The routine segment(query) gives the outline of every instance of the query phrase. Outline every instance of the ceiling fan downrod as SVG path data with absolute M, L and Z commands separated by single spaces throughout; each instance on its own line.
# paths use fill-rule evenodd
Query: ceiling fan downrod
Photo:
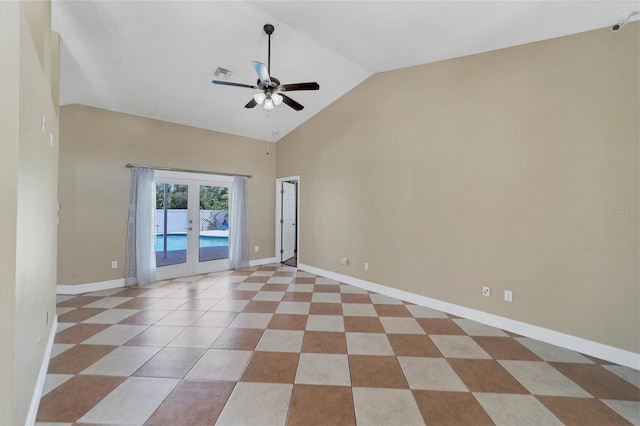
M 273 33 L 275 29 L 273 25 L 269 24 L 265 24 L 263 28 L 264 32 L 268 35 L 268 59 L 267 70 L 269 75 L 271 75 L 270 66 L 271 46 L 271 36 Z

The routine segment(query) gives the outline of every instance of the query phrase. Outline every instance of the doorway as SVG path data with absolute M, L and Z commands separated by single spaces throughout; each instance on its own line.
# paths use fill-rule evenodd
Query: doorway
M 155 179 L 156 191 L 155 229 L 156 233 L 155 242 L 156 270 L 158 279 L 165 279 L 194 274 L 211 272 L 228 269 L 229 233 L 229 215 L 230 187 L 233 179 L 225 176 L 205 175 L 181 172 L 156 171 Z
M 278 262 L 291 266 L 296 267 L 298 262 L 299 254 L 298 246 L 299 238 L 299 225 L 298 220 L 299 216 L 298 212 L 299 208 L 299 188 L 300 180 L 298 175 L 293 177 L 276 179 L 276 258 Z

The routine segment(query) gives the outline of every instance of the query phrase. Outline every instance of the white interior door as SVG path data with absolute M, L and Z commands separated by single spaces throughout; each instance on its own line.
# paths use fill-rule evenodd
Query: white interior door
M 282 250 L 281 263 L 290 259 L 294 256 L 296 232 L 295 234 L 296 206 L 296 189 L 295 184 L 287 182 L 282 182 Z

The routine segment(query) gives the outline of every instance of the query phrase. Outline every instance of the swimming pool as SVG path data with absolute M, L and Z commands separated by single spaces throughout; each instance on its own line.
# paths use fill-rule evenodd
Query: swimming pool
M 186 234 L 169 234 L 167 237 L 167 251 L 186 250 L 187 240 Z M 199 247 L 217 247 L 228 246 L 228 237 L 220 236 L 207 236 L 201 235 L 199 239 Z M 155 251 L 164 251 L 164 235 L 160 234 L 156 235 L 155 246 Z

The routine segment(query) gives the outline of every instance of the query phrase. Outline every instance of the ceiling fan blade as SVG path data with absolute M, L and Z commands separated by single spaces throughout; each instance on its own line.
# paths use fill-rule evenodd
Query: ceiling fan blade
M 298 102 L 283 94 L 279 94 L 283 97 L 283 102 L 295 110 L 298 111 L 302 110 L 305 107 L 299 103 Z
M 255 70 L 258 75 L 260 81 L 263 85 L 267 85 L 271 84 L 271 80 L 269 75 L 267 66 L 263 63 L 256 61 L 252 61 L 253 66 Z
M 225 81 L 213 80 L 212 83 L 214 84 L 231 86 L 238 87 L 249 88 L 254 89 L 258 89 L 258 87 L 254 85 L 250 85 L 238 83 L 229 82 Z
M 280 86 L 278 90 L 285 91 L 292 91 L 315 90 L 319 90 L 320 86 L 317 82 L 304 82 L 306 83 L 285 84 Z
M 243 107 L 248 108 L 254 108 L 257 104 L 257 102 L 253 98 Z

